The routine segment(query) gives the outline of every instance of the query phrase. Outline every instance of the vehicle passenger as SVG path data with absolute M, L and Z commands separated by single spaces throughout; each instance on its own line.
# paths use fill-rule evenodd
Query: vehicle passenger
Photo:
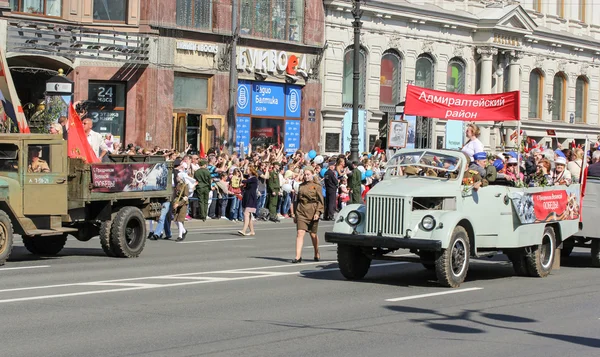
M 487 181 L 484 181 L 478 171 L 470 169 L 470 160 L 468 157 L 465 167 L 465 172 L 463 178 L 463 185 L 468 186 L 472 186 L 473 191 L 477 191 L 481 186 L 487 186 Z
M 471 123 L 466 126 L 466 135 L 468 139 L 467 143 L 463 147 L 461 151 L 471 160 L 475 158 L 472 156 L 476 153 L 483 151 L 484 147 L 482 143 L 478 138 L 480 135 L 480 130 L 477 125 Z
M 506 171 L 505 169 L 506 175 L 506 179 L 512 181 L 516 182 L 521 181 L 521 183 L 524 179 L 524 173 L 519 171 L 518 179 L 517 174 L 518 162 L 517 158 L 511 157 L 510 157 L 507 162 Z
M 28 173 L 49 173 L 50 169 L 48 163 L 44 160 L 41 159 L 42 153 L 42 147 L 30 147 L 29 152 L 29 158 Z
M 566 170 L 567 160 L 562 157 L 558 157 L 555 161 L 555 168 L 552 172 L 551 177 L 552 175 L 552 180 L 554 185 L 570 185 L 572 182 L 572 176 L 570 171 Z

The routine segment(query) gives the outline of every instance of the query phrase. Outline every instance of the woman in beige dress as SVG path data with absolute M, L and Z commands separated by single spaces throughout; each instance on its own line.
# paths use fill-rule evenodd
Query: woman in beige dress
M 311 167 L 305 167 L 303 170 L 302 182 L 299 186 L 294 210 L 295 214 L 295 222 L 297 226 L 296 249 L 296 256 L 291 263 L 300 263 L 302 259 L 301 255 L 303 247 L 304 238 L 306 231 L 310 234 L 314 250 L 314 260 L 319 262 L 320 258 L 317 233 L 319 219 L 324 210 L 324 199 L 322 193 L 322 186 L 314 181 L 314 169 Z

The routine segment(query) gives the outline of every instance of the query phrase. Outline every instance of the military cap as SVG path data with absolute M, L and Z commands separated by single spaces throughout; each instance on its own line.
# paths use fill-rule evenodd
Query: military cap
M 404 173 L 409 176 L 418 175 L 418 169 L 416 167 L 412 166 L 408 166 L 404 168 Z
M 487 154 L 484 152 L 478 152 L 473 155 L 474 160 L 486 160 L 487 158 Z
M 204 160 L 200 160 L 199 163 L 200 166 L 205 166 L 209 163 L 207 161 L 203 159 Z

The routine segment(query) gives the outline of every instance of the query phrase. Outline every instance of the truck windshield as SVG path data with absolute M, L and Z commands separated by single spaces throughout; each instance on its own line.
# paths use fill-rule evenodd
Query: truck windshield
M 18 146 L 13 144 L 0 143 L 0 171 L 5 172 L 14 172 L 18 171 Z
M 442 154 L 436 152 L 432 152 L 424 150 L 418 150 L 414 151 L 408 151 L 397 154 L 389 160 L 386 169 L 385 178 L 404 176 L 415 176 L 434 177 L 452 179 L 456 179 L 458 176 L 461 158 L 455 156 Z

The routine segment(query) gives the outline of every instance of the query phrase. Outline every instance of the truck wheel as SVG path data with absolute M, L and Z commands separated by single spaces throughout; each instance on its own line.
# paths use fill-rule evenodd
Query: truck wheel
M 60 234 L 62 235 L 48 236 L 24 236 L 22 237 L 25 248 L 31 253 L 36 255 L 47 256 L 54 256 L 58 254 L 64 247 L 66 243 L 67 239 L 67 234 Z
M 117 257 L 110 238 L 112 223 L 112 221 L 103 221 L 100 226 L 99 237 L 102 249 L 108 257 Z
M 13 240 L 13 230 L 12 223 L 8 215 L 4 212 L 0 210 L 0 266 L 4 265 L 6 261 L 10 255 L 12 250 Z
M 123 207 L 116 215 L 112 223 L 110 239 L 114 251 L 118 257 L 132 258 L 140 255 L 144 248 L 146 241 L 146 228 L 145 219 L 142 212 L 136 207 Z
M 444 249 L 435 262 L 437 278 L 442 285 L 455 288 L 460 286 L 461 283 L 465 280 L 468 270 L 470 249 L 468 233 L 462 226 L 457 226 L 453 232 L 448 249 Z
M 526 257 L 525 253 L 523 249 L 507 254 L 509 259 L 513 265 L 513 268 L 517 276 L 528 276 L 529 274 L 527 268 Z
M 600 267 L 600 239 L 593 239 L 591 243 L 591 247 L 592 265 L 594 267 Z
M 435 254 L 432 252 L 422 252 L 418 254 L 420 255 L 421 263 L 427 270 L 431 270 L 431 271 L 435 270 Z
M 554 229 L 551 227 L 545 227 L 542 239 L 542 244 L 533 247 L 531 252 L 526 255 L 527 271 L 528 269 L 529 276 L 536 277 L 545 277 L 549 275 L 552 269 L 556 247 L 556 243 Z
M 367 273 L 371 264 L 371 259 L 364 254 L 359 247 L 340 244 L 337 249 L 337 258 L 340 271 L 345 278 L 349 280 L 361 280 Z

